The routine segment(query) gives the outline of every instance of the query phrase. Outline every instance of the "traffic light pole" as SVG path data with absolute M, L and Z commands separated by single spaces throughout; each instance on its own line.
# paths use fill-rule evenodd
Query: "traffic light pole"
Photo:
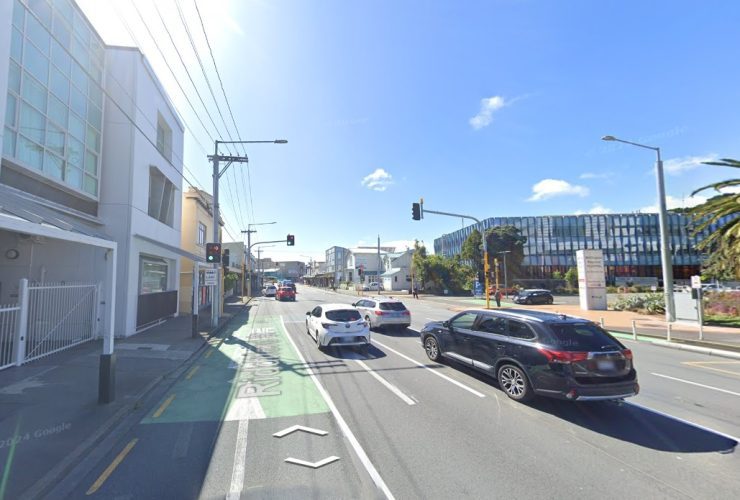
M 489 274 L 488 246 L 484 231 L 482 241 L 484 253 L 484 273 L 485 283 L 486 309 L 490 308 Z M 467 215 L 444 212 L 424 209 L 423 205 L 423 201 L 422 199 L 420 204 L 421 212 L 421 217 L 423 218 L 424 213 L 428 213 L 453 217 L 473 220 L 479 225 L 481 225 L 481 221 L 474 217 Z

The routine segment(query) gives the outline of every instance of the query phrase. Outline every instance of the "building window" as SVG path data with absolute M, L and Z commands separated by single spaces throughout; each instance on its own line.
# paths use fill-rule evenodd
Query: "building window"
M 36 170 L 55 180 L 97 198 L 99 180 L 98 167 L 102 121 L 102 92 L 99 79 L 94 76 L 102 73 L 104 58 L 101 42 L 92 33 L 83 17 L 77 12 L 74 37 L 70 23 L 72 7 L 68 0 L 59 0 L 50 5 L 46 1 L 36 0 L 32 2 L 14 2 L 11 41 L 11 59 L 9 63 L 8 110 L 5 117 L 5 132 L 8 136 L 3 145 L 3 154 L 27 168 Z M 89 132 L 87 136 L 74 133 L 73 124 L 67 122 L 67 117 L 72 118 L 71 110 L 77 111 L 82 118 L 77 118 L 78 125 Z M 76 36 L 82 36 L 83 44 Z M 85 161 L 83 170 L 82 157 Z
M 166 260 L 160 258 L 145 256 L 140 256 L 140 294 L 154 293 L 167 291 L 168 287 L 168 264 Z
M 171 160 L 172 146 L 172 131 L 162 117 L 159 114 L 157 125 L 157 149 L 167 160 Z
M 173 183 L 167 178 L 155 167 L 150 167 L 149 197 L 148 214 L 152 217 L 172 227 L 174 216 L 175 194 L 176 189 Z
M 203 223 L 198 222 L 197 240 L 197 244 L 200 246 L 205 246 L 206 242 L 207 228 Z

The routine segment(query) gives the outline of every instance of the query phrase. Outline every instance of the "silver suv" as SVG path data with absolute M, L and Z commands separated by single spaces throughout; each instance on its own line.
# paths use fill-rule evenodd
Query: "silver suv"
M 390 297 L 386 298 L 382 297 L 373 297 L 371 298 L 363 299 L 353 304 L 360 312 L 362 316 L 368 323 L 371 328 L 378 328 L 391 327 L 401 330 L 409 327 L 411 323 L 411 314 L 401 301 Z

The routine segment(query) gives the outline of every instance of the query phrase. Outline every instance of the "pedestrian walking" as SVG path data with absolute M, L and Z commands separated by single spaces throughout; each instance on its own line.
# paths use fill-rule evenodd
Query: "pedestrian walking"
M 501 291 L 500 289 L 496 289 L 494 296 L 496 303 L 497 307 L 501 307 Z
M 413 288 L 413 298 L 419 299 L 418 298 L 418 286 L 415 285 Z

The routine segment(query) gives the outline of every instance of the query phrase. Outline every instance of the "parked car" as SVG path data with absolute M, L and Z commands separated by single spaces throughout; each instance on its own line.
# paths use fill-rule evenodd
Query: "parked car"
M 521 291 L 513 300 L 516 304 L 524 304 L 528 305 L 541 304 L 551 304 L 554 302 L 554 298 L 549 290 L 541 289 L 530 289 Z
M 295 291 L 291 287 L 287 286 L 282 286 L 278 288 L 275 296 L 276 300 L 282 301 L 285 300 L 290 300 L 295 301 L 296 299 Z
M 367 299 L 363 299 L 353 304 L 360 312 L 362 316 L 368 323 L 370 329 L 377 328 L 375 329 L 390 327 L 402 330 L 409 327 L 411 323 L 411 313 L 400 300 L 395 299 L 391 297 L 386 298 L 375 297 Z
M 266 286 L 265 287 L 263 291 L 263 295 L 267 297 L 273 297 L 276 295 L 277 291 L 277 287 L 271 284 Z
M 370 345 L 371 337 L 369 325 L 362 317 L 358 309 L 346 304 L 323 304 L 306 313 L 306 331 L 316 342 L 320 351 L 329 346 L 360 346 L 366 353 Z
M 366 285 L 363 285 L 363 291 L 383 291 L 384 289 L 382 284 L 378 282 L 372 282 Z
M 527 310 L 466 310 L 443 322 L 431 322 L 424 326 L 420 333 L 424 350 L 431 361 L 440 361 L 443 357 L 451 359 L 496 378 L 501 388 L 512 400 L 525 401 L 537 395 L 576 401 L 613 400 L 634 396 L 639 390 L 632 352 L 598 325 L 587 320 L 553 313 Z

